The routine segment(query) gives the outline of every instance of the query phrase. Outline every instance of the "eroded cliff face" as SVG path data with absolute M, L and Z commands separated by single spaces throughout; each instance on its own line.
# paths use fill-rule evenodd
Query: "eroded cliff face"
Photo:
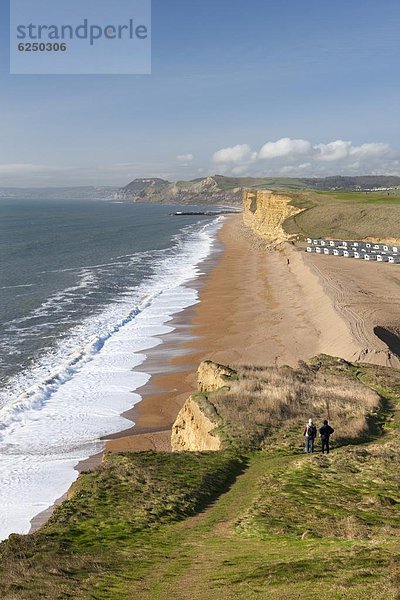
M 229 381 L 236 378 L 238 374 L 234 370 L 210 361 L 203 361 L 198 368 L 198 389 L 200 393 L 188 398 L 178 415 L 172 429 L 171 444 L 173 451 L 216 451 L 222 449 L 222 440 L 216 430 L 220 424 L 220 420 L 210 397 L 202 394 L 213 392 L 229 385 Z
M 289 240 L 292 236 L 286 233 L 283 228 L 284 221 L 302 210 L 291 205 L 292 198 L 284 193 L 269 190 L 255 191 L 248 190 L 243 192 L 243 202 L 244 210 L 243 214 L 244 224 L 247 226 L 256 234 L 269 242 L 277 244 Z
M 185 403 L 179 414 L 172 428 L 171 443 L 173 451 L 216 451 L 221 449 L 222 443 L 220 438 L 217 434 L 213 435 L 212 431 L 216 429 L 217 425 L 216 421 L 209 418 L 202 409 L 195 396 L 191 396 Z
M 215 391 L 228 384 L 230 379 L 236 375 L 236 372 L 228 367 L 209 361 L 203 361 L 200 365 L 197 372 L 198 389 L 200 392 L 211 391 Z

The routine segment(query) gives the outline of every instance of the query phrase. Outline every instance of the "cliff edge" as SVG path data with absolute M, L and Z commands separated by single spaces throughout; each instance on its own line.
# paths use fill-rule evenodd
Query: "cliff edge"
M 367 378 L 378 376 L 381 371 L 386 374 L 386 370 L 359 364 L 355 373 L 353 364 L 339 358 L 320 355 L 294 369 L 288 366 L 255 368 L 243 366 L 236 371 L 209 361 L 200 365 L 198 373 L 198 387 L 204 390 L 190 396 L 179 413 L 172 429 L 171 442 L 173 451 L 188 451 L 195 452 L 233 449 L 245 452 L 261 450 L 274 443 L 275 437 L 288 436 L 295 423 L 300 432 L 305 415 L 310 414 L 321 423 L 328 413 L 337 426 L 336 440 L 351 440 L 368 433 L 371 414 L 379 410 L 380 396 L 368 385 Z M 365 370 L 366 376 L 365 381 L 362 375 Z
M 297 208 L 291 204 L 293 198 L 289 195 L 275 191 L 269 190 L 261 190 L 259 191 L 247 190 L 243 194 L 243 206 L 244 210 L 243 215 L 244 224 L 252 230 L 255 234 L 272 243 L 280 243 L 290 239 L 294 236 L 289 234 L 283 228 L 284 222 L 289 218 L 303 211 L 303 209 Z
M 235 379 L 237 375 L 236 371 L 226 366 L 208 360 L 202 362 L 199 367 L 197 373 L 198 390 L 201 392 L 207 392 L 215 391 L 229 384 L 229 382 Z
M 171 445 L 173 451 L 214 451 L 222 449 L 223 441 L 216 431 L 221 421 L 214 405 L 208 400 L 207 393 L 214 392 L 221 389 L 229 389 L 229 382 L 237 379 L 237 372 L 230 368 L 210 361 L 205 361 L 200 364 L 197 373 L 197 384 L 199 393 L 189 397 L 180 411 L 172 428 Z
M 200 406 L 198 398 L 194 395 L 187 399 L 176 420 L 172 428 L 171 441 L 172 451 L 214 451 L 221 450 L 222 444 L 221 440 L 218 435 L 212 432 L 218 427 L 217 414 L 208 416 L 204 406 Z

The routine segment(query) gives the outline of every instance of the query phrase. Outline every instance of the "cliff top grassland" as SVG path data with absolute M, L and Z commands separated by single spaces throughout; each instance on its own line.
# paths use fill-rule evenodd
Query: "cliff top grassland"
M 226 448 L 233 446 L 243 451 L 264 449 L 269 447 L 274 440 L 282 451 L 285 447 L 293 451 L 300 448 L 297 433 L 301 428 L 304 420 L 310 416 L 321 423 L 328 416 L 336 425 L 336 441 L 341 443 L 358 440 L 370 433 L 371 424 L 382 409 L 381 399 L 378 393 L 363 383 L 363 367 L 321 355 L 313 360 L 310 364 L 303 363 L 295 369 L 288 366 L 280 367 L 243 367 L 238 370 L 237 377 L 230 382 L 228 388 L 222 388 L 219 392 L 198 394 L 195 397 L 206 413 L 218 415 L 219 432 Z
M 288 218 L 283 225 L 284 230 L 289 234 L 305 237 L 319 237 L 361 240 L 369 238 L 383 240 L 398 240 L 400 229 L 400 190 L 392 190 L 388 192 L 342 192 L 338 191 L 326 192 L 302 192 L 292 193 L 292 204 L 303 211 Z
M 225 449 L 217 452 L 127 453 L 108 455 L 102 467 L 79 478 L 69 500 L 60 505 L 47 525 L 33 535 L 12 537 L 0 546 L 0 597 L 6 599 L 69 598 L 181 600 L 229 599 L 246 598 L 297 599 L 311 594 L 338 599 L 398 599 L 400 582 L 400 496 L 399 443 L 400 371 L 377 366 L 353 364 L 322 356 L 297 369 L 277 368 L 255 369 L 244 367 L 224 380 L 223 389 L 196 394 L 198 402 L 213 405 L 217 420 L 214 434 L 223 436 Z M 317 419 L 324 417 L 329 405 L 336 433 L 333 452 L 328 456 L 303 454 L 302 426 L 312 410 Z
M 308 190 L 249 190 L 244 191 L 244 219 L 246 224 L 261 237 L 272 242 L 278 242 L 292 238 L 324 237 L 333 239 L 399 241 L 400 223 L 400 189 L 379 192 L 343 191 L 324 192 Z

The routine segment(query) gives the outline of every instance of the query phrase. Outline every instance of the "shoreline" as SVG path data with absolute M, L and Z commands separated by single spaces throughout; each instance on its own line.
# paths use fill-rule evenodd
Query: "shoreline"
M 191 305 L 174 314 L 166 324 L 174 330 L 156 336 L 161 342 L 156 346 L 146 350 L 146 358 L 143 363 L 132 369 L 132 371 L 145 372 L 150 375 L 149 381 L 142 386 L 132 391 L 133 394 L 140 395 L 144 399 L 153 392 L 153 379 L 155 374 L 161 376 L 163 372 L 167 378 L 173 372 L 176 377 L 176 368 L 169 365 L 169 359 L 177 352 L 182 355 L 182 366 L 178 369 L 182 376 L 185 374 L 184 359 L 187 350 L 179 349 L 182 345 L 183 340 L 187 341 L 193 337 L 189 331 L 193 310 L 195 305 Z M 134 429 L 136 438 L 138 442 L 141 435 L 145 435 L 145 449 L 152 449 L 150 441 L 154 435 L 157 439 L 157 450 L 170 450 L 169 436 L 157 427 L 147 426 L 140 429 L 136 425 L 136 409 L 144 400 L 132 404 L 131 408 L 119 415 L 132 421 L 132 425 L 126 429 L 100 438 L 104 445 L 103 450 L 78 462 L 74 468 L 79 474 L 95 468 L 101 464 L 108 442 L 117 439 L 132 435 Z M 222 252 L 217 233 L 211 247 L 209 256 L 202 260 L 198 265 L 200 272 L 195 278 L 186 282 L 182 287 L 194 290 L 199 294 L 205 280 L 219 259 Z M 68 498 L 69 489 L 64 494 L 49 506 L 31 519 L 31 527 L 28 533 L 36 531 L 48 521 L 55 507 Z M 193 382 L 189 381 L 187 385 L 187 390 L 191 389 Z M 141 450 L 140 445 L 136 450 Z M 200 298 L 196 301 L 200 303 Z M 166 393 L 164 389 L 161 393 Z M 154 418 L 154 414 L 150 418 Z
M 218 240 L 224 251 L 201 282 L 199 303 L 181 313 L 178 319 L 188 332 L 188 337 L 178 348 L 178 354 L 170 358 L 168 372 L 160 373 L 155 369 L 153 377 L 145 387 L 143 400 L 129 412 L 136 424 L 131 430 L 109 437 L 105 451 L 166 450 L 170 448 L 169 435 L 177 414 L 187 398 L 196 389 L 196 371 L 201 361 L 208 359 L 234 367 L 244 364 L 259 366 L 272 364 L 293 366 L 318 354 L 329 354 L 354 362 L 361 361 L 396 367 L 400 366 L 398 357 L 388 355 L 388 348 L 374 333 L 374 319 L 379 313 L 379 325 L 394 323 L 392 297 L 388 297 L 385 303 L 383 296 L 389 291 L 395 296 L 399 282 L 390 283 L 393 273 L 389 265 L 359 265 L 355 262 L 348 262 L 344 265 L 333 257 L 310 256 L 294 245 L 286 243 L 272 250 L 243 225 L 241 216 L 230 216 L 218 233 Z M 354 306 L 363 316 L 361 329 Z M 368 287 L 377 295 L 374 299 Z M 371 307 L 371 317 L 366 316 Z
M 105 452 L 156 450 L 171 451 L 170 436 L 172 426 L 181 407 L 196 387 L 196 372 L 200 362 L 207 359 L 234 367 L 242 365 L 262 366 L 274 364 L 295 366 L 300 361 L 324 353 L 350 360 L 398 366 L 398 357 L 388 358 L 388 347 L 374 335 L 374 317 L 381 326 L 395 322 L 391 293 L 395 296 L 400 282 L 390 282 L 394 271 L 387 265 L 362 265 L 349 261 L 345 264 L 334 257 L 318 257 L 309 255 L 287 242 L 272 251 L 243 225 L 241 215 L 233 215 L 226 218 L 216 237 L 216 251 L 200 264 L 201 275 L 187 284 L 199 292 L 199 302 L 175 315 L 169 323 L 175 329 L 161 337 L 163 343 L 149 351 L 145 362 L 136 369 L 151 373 L 150 381 L 136 391 L 143 399 L 122 415 L 135 423 L 132 427 L 104 438 L 105 448 L 102 453 L 80 463 L 76 468 L 81 472 L 99 464 Z M 54 506 L 32 520 L 35 529 L 47 519 Z M 356 309 L 363 314 L 362 324 L 355 316 Z
M 193 323 L 198 305 L 202 302 L 202 291 L 209 277 L 222 258 L 224 250 L 220 234 L 226 223 L 232 217 L 228 217 L 216 237 L 212 253 L 200 264 L 201 274 L 195 279 L 187 283 L 187 287 L 196 289 L 199 295 L 198 302 L 174 315 L 172 320 L 167 324 L 174 330 L 159 337 L 163 341 L 160 345 L 148 351 L 146 360 L 139 366 L 152 376 L 144 386 L 135 390 L 143 399 L 121 415 L 134 423 L 126 430 L 101 438 L 105 443 L 105 452 L 153 450 L 160 451 L 171 451 L 170 434 L 173 422 L 187 397 L 195 387 L 198 355 L 201 351 L 201 338 L 193 329 Z
M 289 245 L 270 251 L 244 226 L 241 215 L 227 218 L 217 237 L 223 251 L 214 265 L 209 265 L 208 273 L 202 278 L 200 288 L 200 303 L 181 312 L 177 318 L 178 327 L 183 327 L 187 335 L 169 356 L 167 368 L 150 352 L 148 361 L 153 361 L 154 369 L 152 379 L 139 391 L 144 399 L 124 415 L 134 421 L 135 427 L 109 437 L 106 443 L 106 452 L 151 450 L 166 451 L 171 449 L 170 438 L 172 426 L 181 407 L 196 387 L 196 371 L 201 361 L 209 359 L 234 367 L 244 364 L 259 366 L 270 364 L 296 364 L 332 347 L 344 358 L 352 359 L 358 350 L 342 318 L 336 313 L 317 278 L 302 261 L 302 253 Z M 328 319 L 332 323 L 321 344 L 321 321 Z M 316 289 L 314 306 L 310 305 L 309 290 Z M 164 350 L 169 349 L 167 340 Z M 289 256 L 290 266 L 286 265 Z

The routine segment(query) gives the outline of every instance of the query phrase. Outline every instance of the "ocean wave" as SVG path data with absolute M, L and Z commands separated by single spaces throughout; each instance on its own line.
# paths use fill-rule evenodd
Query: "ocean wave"
M 198 301 L 197 290 L 187 285 L 201 273 L 201 262 L 209 256 L 218 229 L 222 222 L 221 218 L 206 225 L 188 228 L 176 238 L 176 246 L 158 259 L 152 276 L 127 290 L 100 313 L 86 319 L 70 331 L 67 337 L 29 369 L 19 374 L 2 390 L 0 408 L 0 500 L 2 508 L 0 516 L 0 538 L 4 539 L 12 532 L 26 533 L 33 516 L 50 505 L 65 492 L 77 475 L 73 467 L 80 461 L 102 449 L 100 438 L 125 429 L 133 424 L 121 415 L 142 398 L 136 391 L 149 380 L 150 375 L 140 369 L 149 349 L 160 344 L 164 335 L 172 330 L 170 322 L 174 314 Z

